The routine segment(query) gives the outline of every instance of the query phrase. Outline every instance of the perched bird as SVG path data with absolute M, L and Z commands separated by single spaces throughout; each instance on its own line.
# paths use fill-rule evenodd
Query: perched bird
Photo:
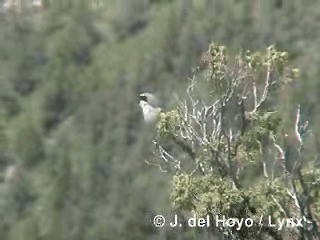
M 139 96 L 139 104 L 142 110 L 143 115 L 145 122 L 149 123 L 154 122 L 156 121 L 158 117 L 161 110 L 159 102 L 155 96 L 153 94 L 149 93 L 141 93 Z

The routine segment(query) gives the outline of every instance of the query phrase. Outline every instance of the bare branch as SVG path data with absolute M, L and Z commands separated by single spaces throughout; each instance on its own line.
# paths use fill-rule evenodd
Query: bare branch
M 269 60 L 267 64 L 267 74 L 265 82 L 265 84 L 264 88 L 263 93 L 258 103 L 255 104 L 254 108 L 251 112 L 251 114 L 254 114 L 262 104 L 266 101 L 269 89 L 270 83 L 271 70 L 271 66 L 272 64 L 270 60 Z M 254 83 L 254 91 L 256 91 L 256 88 Z M 255 97 L 256 98 L 256 93 L 254 93 Z M 255 102 L 256 102 L 256 100 L 255 98 Z
M 145 159 L 145 163 L 151 166 L 154 166 L 159 168 L 160 172 L 165 173 L 169 172 L 168 171 L 164 169 L 163 169 L 161 165 L 157 163 L 152 163 L 146 160 Z
M 299 132 L 300 115 L 300 106 L 299 104 L 297 110 L 296 115 L 295 128 L 295 132 L 297 140 L 299 141 L 301 147 L 303 145 L 303 141 L 301 136 Z

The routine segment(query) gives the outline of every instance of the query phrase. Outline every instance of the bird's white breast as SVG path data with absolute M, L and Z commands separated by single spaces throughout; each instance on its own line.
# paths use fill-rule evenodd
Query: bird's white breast
M 156 120 L 159 114 L 160 110 L 160 108 L 155 108 L 151 106 L 147 103 L 144 101 L 140 101 L 140 103 L 139 104 L 142 110 L 144 119 L 147 122 L 152 122 Z

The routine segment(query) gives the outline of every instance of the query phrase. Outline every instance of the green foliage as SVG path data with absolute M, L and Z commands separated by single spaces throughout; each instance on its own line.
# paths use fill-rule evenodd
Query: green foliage
M 286 188 L 279 180 L 267 183 L 264 180 L 260 181 L 254 186 L 247 189 L 240 190 L 235 187 L 231 180 L 226 179 L 222 179 L 218 176 L 207 174 L 203 176 L 197 176 L 180 173 L 173 177 L 172 195 L 171 195 L 173 206 L 179 209 L 196 213 L 200 217 L 204 217 L 208 214 L 222 216 L 222 215 L 241 218 L 250 216 L 257 221 L 261 216 L 271 216 L 273 220 L 284 216 L 282 212 L 279 212 L 278 206 L 279 208 L 278 202 L 283 204 L 291 201 Z
M 278 112 L 271 112 L 259 113 L 259 112 L 250 117 L 250 126 L 240 139 L 239 142 L 239 151 L 238 153 L 240 158 L 250 162 L 255 162 L 258 158 L 260 154 L 261 148 L 261 142 L 269 140 L 276 137 L 278 131 L 281 124 L 281 117 Z
M 226 73 L 227 55 L 226 48 L 225 46 L 216 45 L 212 43 L 209 47 L 208 54 L 208 59 L 204 60 L 209 62 L 208 72 L 207 81 L 219 81 L 219 85 L 216 85 L 225 90 L 226 86 L 220 85 L 222 84 L 226 82 L 224 78 L 224 77 Z
M 313 200 L 318 195 L 317 188 L 317 170 L 312 172 L 300 172 L 309 168 L 298 161 L 303 153 L 301 147 L 304 143 L 307 126 L 302 123 L 299 107 L 296 113 L 295 128 L 295 141 L 300 141 L 300 147 L 293 140 L 289 143 L 288 134 L 284 134 L 283 116 L 279 111 L 276 92 L 284 86 L 288 87 L 288 80 L 293 76 L 286 74 L 298 71 L 289 65 L 287 52 L 278 51 L 272 46 L 268 47 L 267 51 L 263 51 L 237 56 L 233 64 L 227 60 L 225 47 L 211 44 L 207 53 L 209 57 L 207 68 L 203 70 L 212 82 L 212 87 L 200 93 L 212 95 L 212 100 L 204 103 L 200 94 L 193 89 L 199 90 L 203 80 L 201 73 L 195 75 L 187 91 L 189 99 L 180 101 L 179 110 L 161 114 L 158 130 L 161 136 L 165 134 L 171 134 L 174 144 L 182 150 L 188 157 L 181 154 L 175 154 L 172 158 L 179 162 L 177 174 L 173 175 L 172 198 L 173 206 L 187 213 L 194 213 L 199 216 L 224 216 L 242 218 L 250 217 L 257 224 L 262 221 L 260 217 L 269 217 L 274 220 L 286 217 L 307 218 L 309 222 L 314 223 L 313 215 L 317 217 L 318 202 Z M 254 230 L 233 231 L 237 236 L 247 238 L 254 236 Z M 311 229 L 300 232 L 301 236 L 317 236 L 317 230 L 314 224 Z M 191 170 L 186 167 L 186 161 L 195 162 L 197 166 Z M 250 164 L 256 172 L 250 175 Z M 300 211 L 301 207 L 308 209 L 305 214 Z M 276 167 L 283 168 L 281 172 L 275 170 Z M 232 99 L 237 99 L 236 104 L 232 105 Z M 271 234 L 267 227 L 264 234 Z M 184 162 L 181 168 L 179 160 Z M 204 81 L 208 81 L 208 77 L 204 77 Z
M 44 153 L 42 136 L 38 129 L 35 128 L 32 124 L 32 122 L 27 120 L 24 120 L 25 122 L 21 124 L 17 130 L 16 135 L 14 138 L 16 142 L 13 142 L 13 147 L 15 152 L 16 152 L 23 163 L 23 165 L 30 166 L 34 166 L 37 162 L 42 161 L 44 157 Z M 29 139 L 26 143 L 25 139 Z
M 3 114 L 4 116 L 4 114 L 0 112 L 0 144 L 2 151 L 6 148 L 7 143 L 7 139 L 5 131 L 6 127 L 5 129 L 5 122 Z M 1 149 L 0 151 L 1 153 Z
M 169 135 L 175 132 L 181 121 L 181 116 L 177 110 L 171 110 L 171 111 L 164 113 L 160 113 L 160 118 L 157 124 L 157 131 L 161 136 L 164 135 Z
M 238 214 L 235 212 L 231 212 L 235 206 L 239 206 L 244 200 L 241 191 L 236 189 L 231 181 L 220 179 L 219 177 L 211 175 L 199 176 L 188 175 L 181 173 L 174 176 L 173 181 L 172 194 L 173 206 L 183 210 L 195 212 L 198 216 L 202 217 L 207 215 L 208 211 L 213 214 L 220 215 Z

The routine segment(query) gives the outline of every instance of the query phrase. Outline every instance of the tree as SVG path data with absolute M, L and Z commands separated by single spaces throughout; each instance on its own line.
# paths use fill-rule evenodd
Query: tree
M 217 234 L 226 239 L 282 239 L 291 235 L 300 239 L 314 239 L 320 236 L 318 231 L 319 205 L 318 191 L 320 184 L 320 170 L 310 152 L 317 153 L 314 144 L 319 138 L 308 130 L 308 123 L 300 113 L 300 105 L 296 108 L 293 121 L 289 123 L 284 121 L 284 112 L 279 101 L 279 94 L 285 94 L 291 83 L 297 80 L 299 70 L 289 64 L 288 53 L 279 51 L 272 46 L 268 47 L 266 51 L 241 53 L 233 59 L 228 57 L 226 46 L 211 44 L 203 60 L 206 66 L 205 70 L 194 75 L 187 90 L 187 98 L 179 100 L 176 109 L 161 114 L 158 124 L 158 136 L 154 141 L 162 162 L 158 163 L 161 168 L 172 172 L 172 204 L 188 218 L 194 214 L 198 217 L 209 215 L 213 225 L 211 229 L 213 234 Z M 220 224 L 223 217 L 249 221 L 247 226 L 239 227 L 235 224 Z M 271 224 L 284 219 L 290 227 L 280 228 L 279 223 L 275 229 Z M 173 150 L 168 150 L 159 143 L 164 140 L 173 144 Z

